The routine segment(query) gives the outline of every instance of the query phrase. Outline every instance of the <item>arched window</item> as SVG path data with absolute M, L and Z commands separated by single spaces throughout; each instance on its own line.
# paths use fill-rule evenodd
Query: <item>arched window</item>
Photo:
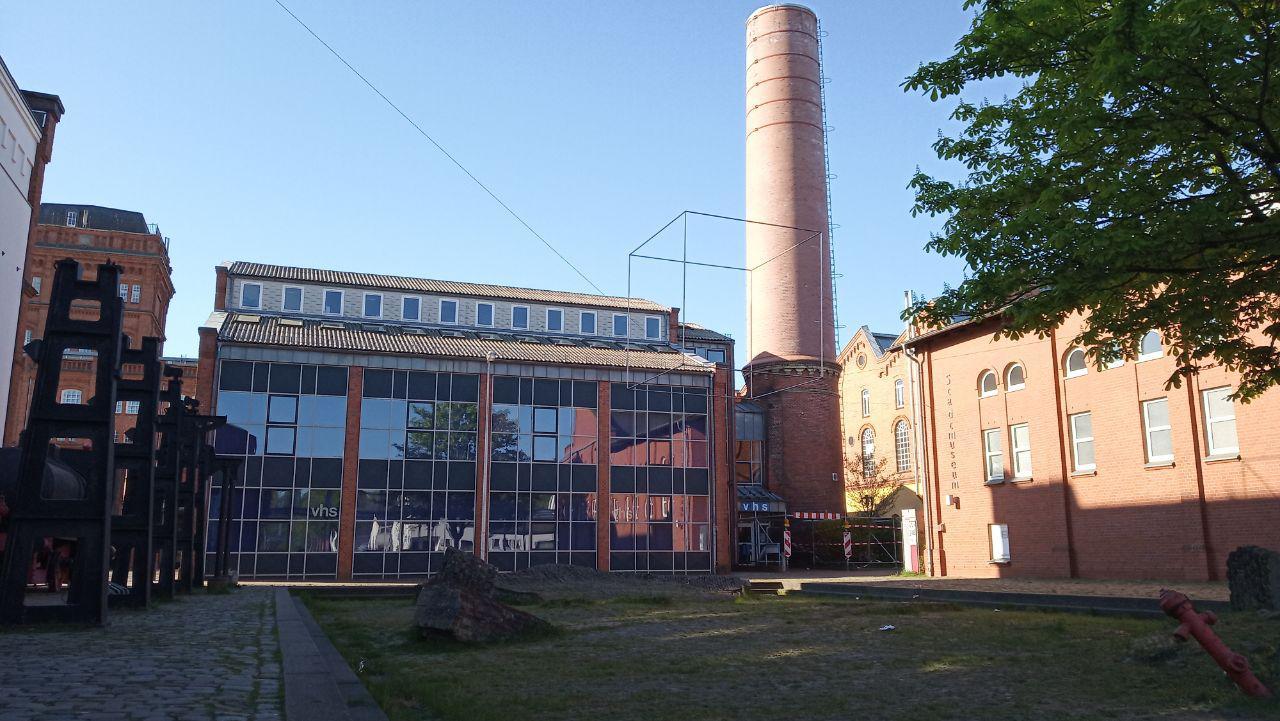
M 991 371 L 987 371 L 980 377 L 980 397 L 988 397 L 996 395 L 998 391 L 997 384 L 997 378 L 995 373 Z
M 1025 388 L 1025 372 L 1021 364 L 1015 363 L 1010 366 L 1006 372 L 1006 391 L 1016 391 Z
M 66 389 L 61 392 L 61 404 L 73 404 L 78 405 L 82 403 L 82 391 L 75 389 Z
M 872 479 L 876 474 L 876 470 L 874 456 L 874 431 L 870 428 L 865 428 L 862 434 L 862 470 L 865 479 Z
M 863 389 L 861 393 L 861 409 L 862 417 L 869 417 L 871 414 L 871 394 L 869 389 Z
M 1163 349 L 1161 336 L 1157 331 L 1153 330 L 1143 336 L 1140 346 L 1140 354 L 1138 360 L 1143 361 L 1159 358 L 1163 356 Z
M 905 404 L 905 388 L 904 381 L 900 379 L 895 381 L 894 388 L 895 408 L 902 409 Z
M 894 428 L 895 444 L 895 455 L 897 471 L 902 472 L 910 471 L 911 466 L 909 427 L 905 420 L 901 420 L 896 423 Z
M 1064 365 L 1066 378 L 1070 378 L 1085 375 L 1088 371 L 1086 361 L 1085 351 L 1081 348 L 1073 348 L 1067 354 Z

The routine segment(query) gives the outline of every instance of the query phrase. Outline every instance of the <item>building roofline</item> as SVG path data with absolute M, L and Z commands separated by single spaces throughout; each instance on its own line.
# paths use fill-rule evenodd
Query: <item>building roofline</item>
M 506 300 L 519 300 L 551 305 L 574 305 L 588 307 L 601 307 L 624 311 L 665 314 L 671 311 L 670 307 L 645 299 L 512 286 L 383 274 L 238 261 L 218 265 L 228 267 L 229 274 L 244 277 L 305 282 L 375 289 L 393 289 L 398 291 L 483 298 L 497 297 Z M 330 277 L 307 278 L 307 275 Z

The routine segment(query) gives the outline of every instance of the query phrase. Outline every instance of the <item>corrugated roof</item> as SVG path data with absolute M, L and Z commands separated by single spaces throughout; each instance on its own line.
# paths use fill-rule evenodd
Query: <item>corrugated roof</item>
M 725 343 L 732 343 L 734 339 L 695 323 L 683 322 L 679 325 L 685 339 L 690 340 L 698 340 L 711 341 Z
M 646 344 L 642 349 L 625 350 L 623 345 L 604 338 L 557 339 L 521 334 L 422 328 L 420 332 L 408 332 L 398 326 L 314 320 L 303 321 L 300 325 L 285 325 L 279 317 L 236 314 L 216 314 L 208 321 L 219 326 L 219 339 L 224 342 L 333 351 L 445 357 L 483 360 L 492 352 L 500 361 L 616 368 L 630 367 L 645 370 L 669 371 L 674 369 L 711 373 L 716 366 L 700 358 L 671 349 L 655 350 L 661 346 Z
M 440 295 L 450 295 L 525 301 L 539 303 L 572 305 L 648 312 L 669 313 L 668 307 L 645 299 L 610 296 L 429 279 L 306 268 L 237 261 L 230 265 L 229 272 L 239 276 L 412 292 Z

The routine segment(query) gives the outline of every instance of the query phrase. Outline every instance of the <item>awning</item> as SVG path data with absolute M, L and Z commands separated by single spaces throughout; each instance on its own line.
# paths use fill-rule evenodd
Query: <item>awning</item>
M 737 485 L 738 512 L 742 513 L 786 513 L 786 502 L 782 497 L 758 485 Z

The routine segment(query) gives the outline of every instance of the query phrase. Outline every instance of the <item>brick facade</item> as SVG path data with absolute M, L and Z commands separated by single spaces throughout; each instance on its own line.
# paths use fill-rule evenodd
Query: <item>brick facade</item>
M 840 379 L 841 423 L 845 457 L 844 472 L 846 510 L 852 512 L 871 512 L 877 515 L 891 515 L 903 507 L 920 508 L 917 483 L 912 388 L 909 363 L 901 349 L 890 351 L 890 346 L 901 337 L 889 334 L 874 334 L 864 326 L 859 328 L 841 353 L 839 360 L 842 369 Z M 872 461 L 878 472 L 874 480 L 868 482 L 862 472 L 864 432 L 871 430 L 873 441 Z M 897 433 L 901 423 L 907 438 L 905 464 L 898 458 Z M 863 412 L 863 391 L 868 394 L 868 414 Z M 905 490 L 905 497 L 899 497 L 899 489 Z M 870 505 L 862 496 L 872 496 Z
M 924 375 L 935 571 L 943 575 L 1113 578 L 1222 579 L 1227 554 L 1241 544 L 1280 547 L 1280 455 L 1280 390 L 1272 390 L 1250 404 L 1233 403 L 1238 452 L 1209 454 L 1204 390 L 1235 387 L 1236 376 L 1221 368 L 1209 368 L 1178 389 L 1164 387 L 1176 364 L 1167 354 L 1099 370 L 1090 360 L 1084 372 L 1067 377 L 1066 360 L 1082 321 L 1074 317 L 1046 338 L 994 339 L 995 321 L 960 326 L 917 342 Z M 1173 460 L 1149 460 L 1142 403 L 1166 398 Z M 1029 478 L 1014 478 L 1011 426 L 1027 423 L 1030 446 Z M 1089 412 L 1093 454 L 1093 469 L 1077 461 L 1071 417 Z M 983 434 L 991 429 L 999 439 L 1004 477 L 988 482 Z M 993 562 L 990 524 L 1007 524 L 1009 561 Z M 1025 368 L 1025 387 L 1011 391 L 1008 372 L 1015 362 Z M 980 378 L 989 371 L 997 377 L 997 388 L 983 397 Z
M 839 511 L 843 509 L 842 455 L 839 434 L 841 426 L 838 395 L 839 371 L 834 365 L 817 368 L 807 364 L 756 366 L 748 371 L 747 398 L 763 406 L 766 412 L 765 472 L 771 489 L 786 499 L 788 511 Z
M 29 412 L 29 403 L 37 368 L 21 349 L 29 333 L 32 340 L 42 336 L 56 261 L 69 257 L 81 263 L 83 277 L 92 278 L 99 264 L 110 261 L 122 266 L 121 282 L 125 299 L 124 331 L 135 347 L 144 336 L 164 338 L 168 307 L 174 293 L 166 239 L 156 233 L 142 233 L 69 226 L 38 224 L 29 244 L 24 279 L 29 287 L 40 286 L 40 292 L 26 296 L 19 316 L 17 347 L 10 361 L 13 368 L 3 440 L 6 446 L 16 445 Z M 64 360 L 61 390 L 80 390 L 86 403 L 92 392 L 92 359 Z M 117 418 L 121 433 L 133 424 L 125 413 Z

